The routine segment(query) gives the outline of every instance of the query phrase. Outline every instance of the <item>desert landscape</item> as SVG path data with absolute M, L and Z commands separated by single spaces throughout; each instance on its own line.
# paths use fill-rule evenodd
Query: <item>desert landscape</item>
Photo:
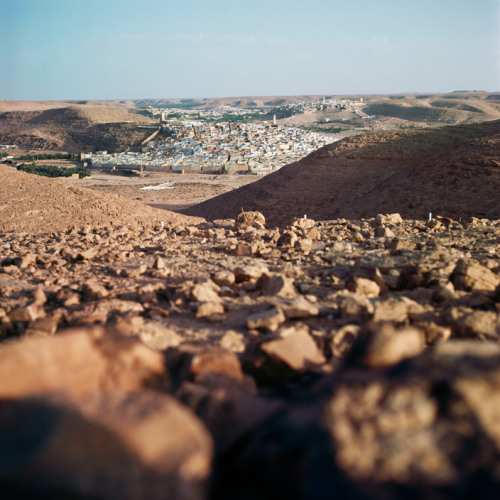
M 399 499 L 497 498 L 500 493 L 500 119 L 498 95 L 472 92 L 435 96 L 362 96 L 364 112 L 379 115 L 379 128 L 351 133 L 268 175 L 202 173 L 90 167 L 91 176 L 66 180 L 41 177 L 15 169 L 19 152 L 78 152 L 86 147 L 136 151 L 156 119 L 141 114 L 150 104 L 215 107 L 229 102 L 28 102 L 0 102 L 0 142 L 15 145 L 0 167 L 0 475 L 2 498 L 71 499 L 322 499 L 326 498 Z M 233 106 L 254 107 L 316 102 L 319 96 L 303 98 L 240 98 Z M 313 121 L 320 129 L 325 118 L 322 110 Z M 278 120 L 306 119 L 307 112 Z

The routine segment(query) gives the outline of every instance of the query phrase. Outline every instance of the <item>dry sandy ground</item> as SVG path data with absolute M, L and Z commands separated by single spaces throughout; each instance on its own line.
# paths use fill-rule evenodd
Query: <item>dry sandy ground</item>
M 174 211 L 184 209 L 258 180 L 261 177 L 250 175 L 221 175 L 189 174 L 183 175 L 177 174 L 147 173 L 143 176 L 134 176 L 116 175 L 92 170 L 92 177 L 72 181 L 76 186 L 87 187 L 101 192 L 117 194 L 129 199 L 140 201 L 155 208 L 159 208 Z M 147 190 L 141 188 L 159 186 L 167 183 L 171 188 L 159 190 Z

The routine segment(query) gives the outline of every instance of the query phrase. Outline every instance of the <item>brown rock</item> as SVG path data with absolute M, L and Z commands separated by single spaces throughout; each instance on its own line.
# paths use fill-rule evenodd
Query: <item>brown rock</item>
M 157 255 L 155 258 L 153 265 L 153 268 L 159 270 L 166 269 L 166 265 L 164 260 L 159 256 Z
M 459 316 L 453 323 L 453 328 L 457 335 L 461 337 L 476 337 L 483 340 L 488 339 L 494 340 L 499 338 L 500 334 L 500 319 L 498 313 L 494 311 L 487 311 L 475 310 Z
M 249 227 L 254 227 L 257 229 L 264 229 L 266 222 L 264 215 L 261 213 L 256 211 L 252 211 L 246 212 L 242 211 L 237 217 L 236 222 L 235 220 L 234 230 L 238 230 L 245 229 Z
M 208 372 L 219 374 L 242 382 L 244 377 L 240 363 L 235 353 L 225 349 L 219 348 L 206 348 L 189 344 L 185 344 L 174 349 L 170 349 L 167 353 L 167 365 L 173 378 L 175 386 L 179 386 L 184 380 L 195 380 L 202 377 Z
M 312 239 L 308 238 L 301 238 L 295 245 L 298 250 L 305 255 L 309 255 L 312 249 L 313 243 Z
M 278 245 L 281 246 L 286 247 L 293 248 L 298 240 L 298 237 L 296 233 L 292 231 L 288 230 L 287 230 L 283 232 L 278 241 Z
M 88 249 L 78 253 L 76 256 L 76 260 L 81 261 L 93 260 L 97 255 L 98 253 L 98 249 L 96 248 L 90 248 Z
M 45 316 L 45 312 L 41 309 L 32 305 L 22 308 L 15 309 L 9 313 L 8 317 L 9 321 L 15 323 L 19 322 L 22 323 L 26 323 L 34 321 L 39 318 Z
M 331 348 L 332 354 L 335 358 L 344 358 L 348 352 L 349 352 L 356 341 L 362 328 L 358 325 L 353 324 L 349 324 L 344 326 L 338 330 L 332 332 L 330 348 Z
M 319 369 L 325 362 L 325 358 L 308 332 L 306 328 L 290 328 L 282 331 L 278 338 L 261 343 L 247 364 L 246 367 L 259 383 L 266 384 L 273 384 L 297 378 L 299 374 L 307 371 Z
M 467 261 L 462 259 L 457 264 L 451 276 L 451 280 L 454 284 L 456 289 L 463 290 L 475 290 L 494 291 L 500 283 L 500 277 L 487 268 L 474 261 Z
M 238 243 L 235 249 L 235 255 L 238 256 L 251 256 L 255 254 L 257 250 L 257 249 L 256 245 L 249 243 L 245 242 L 242 242 Z
M 380 237 L 391 238 L 395 237 L 395 235 L 393 231 L 389 228 L 384 226 L 380 226 L 375 228 L 374 233 L 375 237 Z
M 149 321 L 144 323 L 144 325 L 140 327 L 138 334 L 142 342 L 151 348 L 160 351 L 166 350 L 168 348 L 180 345 L 184 339 L 175 329 L 170 326 L 166 325 L 159 321 Z
M 193 299 L 199 302 L 220 302 L 221 300 L 218 291 L 220 290 L 218 286 L 210 280 L 200 283 L 196 284 L 191 291 L 191 295 Z
M 285 322 L 286 318 L 281 309 L 274 307 L 273 308 L 265 311 L 255 313 L 248 316 L 247 321 L 247 327 L 250 329 L 254 329 L 263 330 L 271 332 L 277 331 L 280 325 Z
M 224 314 L 224 309 L 223 305 L 219 302 L 203 302 L 198 306 L 196 314 L 196 318 L 206 318 L 220 315 Z
M 299 230 L 306 231 L 316 226 L 316 222 L 312 219 L 306 218 L 295 218 L 292 224 L 292 227 Z
M 180 499 L 205 499 L 205 483 L 210 472 L 213 446 L 208 432 L 192 412 L 167 395 L 149 392 L 127 394 L 113 393 L 98 394 L 76 405 L 62 397 L 34 398 L 3 403 L 0 409 L 0 434 L 9 436 L 8 443 L 0 439 L 0 462 L 9 464 L 9 469 L 0 468 L 0 482 L 9 484 L 19 498 L 41 498 L 100 498 L 106 500 L 132 500 L 173 498 Z M 18 460 L 12 461 L 12 450 L 16 450 Z
M 423 332 L 418 329 L 411 327 L 395 328 L 391 323 L 387 323 L 377 326 L 372 326 L 371 330 L 363 340 L 367 341 L 361 361 L 362 364 L 368 366 L 383 366 L 397 363 L 406 358 L 420 354 L 425 346 L 424 342 L 425 338 Z
M 36 255 L 32 254 L 28 254 L 21 257 L 16 258 L 14 262 L 14 263 L 18 268 L 23 269 L 36 265 L 37 257 Z
M 362 321 L 370 318 L 373 313 L 373 306 L 369 300 L 365 296 L 358 294 L 351 293 L 349 294 L 344 294 L 339 297 L 339 310 L 342 318 L 355 321 Z
M 273 296 L 293 297 L 297 294 L 294 284 L 294 280 L 282 274 L 274 274 L 270 275 L 266 274 L 262 276 L 260 285 L 263 291 L 266 295 Z
M 375 281 L 357 276 L 355 276 L 348 286 L 348 289 L 353 292 L 371 298 L 378 297 L 380 293 L 380 287 Z
M 0 398 L 12 398 L 53 391 L 64 391 L 76 398 L 81 398 L 102 390 L 115 390 L 130 391 L 153 386 L 165 386 L 168 381 L 165 370 L 162 355 L 153 351 L 134 338 L 121 337 L 107 333 L 105 329 L 98 327 L 88 329 L 71 329 L 51 337 L 25 337 L 10 343 L 0 345 L 0 389 Z
M 219 342 L 220 347 L 231 351 L 236 353 L 240 353 L 244 352 L 246 347 L 244 335 L 235 331 L 230 330 L 223 335 Z
M 305 319 L 318 316 L 319 312 L 319 307 L 313 304 L 303 297 L 299 297 L 289 302 L 287 302 L 280 305 L 287 319 Z
M 406 321 L 411 307 L 411 301 L 405 297 L 390 297 L 383 300 L 379 300 L 374 303 L 374 308 L 373 321 L 377 322 L 394 321 L 392 322 L 402 323 Z
M 500 348 L 497 343 L 450 340 L 402 365 L 397 375 L 377 370 L 347 372 L 338 380 L 333 396 L 326 405 L 322 423 L 332 437 L 336 464 L 355 486 L 355 492 L 365 491 L 362 485 L 369 484 L 370 495 L 374 498 L 399 498 L 415 493 L 415 484 L 419 485 L 419 496 L 431 498 L 445 487 L 448 497 L 459 497 L 466 488 L 497 492 L 499 479 L 497 451 L 500 447 L 500 435 L 498 424 L 500 417 Z M 478 469 L 487 471 L 486 476 L 477 477 Z M 485 454 L 485 449 L 490 449 L 492 454 Z
M 88 301 L 99 300 L 104 298 L 108 296 L 109 294 L 106 288 L 102 285 L 92 280 L 90 280 L 83 284 L 82 290 L 82 294 L 83 300 Z
M 232 272 L 228 270 L 221 270 L 214 275 L 213 280 L 217 285 L 222 286 L 230 286 L 234 284 L 236 279 L 235 278 L 235 274 Z
M 243 266 L 237 267 L 234 271 L 235 279 L 237 283 L 240 283 L 246 281 L 259 279 L 263 274 L 269 272 L 268 268 L 264 265 L 254 264 L 249 264 Z

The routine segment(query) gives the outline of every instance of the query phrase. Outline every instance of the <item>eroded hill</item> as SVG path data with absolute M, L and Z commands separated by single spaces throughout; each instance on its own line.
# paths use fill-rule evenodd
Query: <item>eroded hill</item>
M 15 144 L 19 149 L 30 149 L 74 152 L 104 150 L 112 152 L 123 151 L 139 146 L 142 141 L 152 133 L 153 129 L 141 128 L 148 125 L 154 126 L 156 122 L 138 113 L 132 108 L 125 105 L 109 103 L 66 103 L 60 102 L 52 103 L 27 103 L 5 102 L 0 104 L 0 144 Z

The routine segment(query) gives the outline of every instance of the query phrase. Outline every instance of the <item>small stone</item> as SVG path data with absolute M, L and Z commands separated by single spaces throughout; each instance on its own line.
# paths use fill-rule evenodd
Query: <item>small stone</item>
M 344 319 L 355 321 L 362 321 L 370 318 L 373 313 L 373 306 L 369 300 L 363 295 L 353 293 L 349 293 L 340 297 L 339 304 L 339 308 L 341 316 Z
M 25 269 L 36 264 L 37 258 L 37 256 L 33 254 L 28 254 L 21 257 L 15 259 L 15 265 L 21 269 Z
M 57 330 L 59 322 L 59 318 L 54 316 L 50 317 L 38 318 L 31 322 L 26 330 L 26 334 L 35 334 L 33 333 L 53 335 Z
M 244 335 L 235 331 L 229 330 L 231 331 L 226 332 L 219 342 L 220 347 L 229 350 L 233 352 L 241 353 L 245 351 L 246 345 L 244 339 Z
M 286 318 L 282 310 L 275 307 L 272 309 L 252 314 L 247 318 L 247 328 L 252 329 L 264 330 L 269 332 L 273 332 L 277 331 L 280 325 L 285 322 Z
M 158 321 L 148 321 L 139 329 L 139 337 L 144 344 L 152 349 L 159 351 L 163 351 L 169 348 L 176 347 L 182 343 L 184 339 L 175 329 L 164 324 Z
M 286 303 L 281 305 L 283 311 L 287 319 L 305 319 L 318 316 L 319 312 L 319 308 L 315 305 L 311 303 L 303 297 L 299 297 L 289 303 Z
M 147 269 L 147 265 L 143 264 L 142 265 L 129 269 L 128 268 L 126 273 L 128 278 L 133 279 L 137 279 L 146 273 Z
M 397 363 L 406 358 L 419 355 L 425 346 L 423 333 L 418 329 L 411 327 L 407 327 L 398 329 L 389 323 L 386 323 L 375 328 L 368 336 L 367 346 L 361 361 L 364 366 L 383 366 Z
M 103 299 L 109 295 L 109 293 L 104 286 L 101 285 L 96 282 L 91 280 L 85 283 L 82 288 L 82 296 L 85 301 L 91 301 Z
M 287 230 L 281 235 L 278 241 L 278 245 L 280 246 L 293 248 L 295 245 L 298 239 L 298 237 L 296 233 L 292 231 Z
M 261 278 L 262 284 L 261 282 L 262 289 L 265 294 L 269 296 L 275 296 L 292 297 L 296 295 L 296 292 L 293 279 L 286 276 L 282 274 L 274 274 L 270 276 L 266 274 Z
M 236 280 L 235 275 L 234 273 L 228 270 L 222 270 L 218 272 L 213 276 L 213 280 L 217 285 L 222 286 L 230 286 L 234 284 Z
M 380 226 L 375 228 L 374 233 L 375 237 L 380 237 L 391 238 L 396 237 L 394 233 L 390 228 L 382 226 Z
M 314 340 L 305 328 L 290 328 L 283 331 L 279 338 L 261 343 L 246 365 L 246 369 L 256 378 L 257 382 L 265 385 L 279 383 L 295 379 L 303 372 L 318 370 L 327 360 L 318 348 Z
M 175 385 L 178 386 L 185 380 L 195 380 L 202 377 L 208 372 L 224 375 L 239 381 L 244 380 L 244 375 L 237 355 L 232 351 L 220 348 L 204 347 L 188 344 L 184 344 L 176 348 L 169 350 L 166 355 L 167 366 L 171 373 Z
M 156 256 L 153 264 L 153 268 L 159 270 L 165 269 L 166 267 L 165 261 L 159 256 Z
M 238 243 L 235 249 L 235 255 L 238 256 L 251 256 L 255 253 L 257 249 L 255 245 L 245 242 L 242 242 Z
M 467 261 L 461 258 L 458 262 L 451 276 L 451 280 L 454 284 L 456 289 L 469 291 L 473 290 L 494 291 L 500 284 L 500 277 L 488 268 L 481 265 L 477 262 L 473 261 Z
M 359 335 L 361 328 L 359 325 L 351 324 L 347 324 L 338 330 L 332 332 L 331 348 L 332 354 L 335 358 L 344 358 L 345 356 L 350 350 L 354 344 Z
M 261 213 L 256 211 L 252 211 L 246 212 L 242 211 L 237 217 L 235 222 L 234 229 L 236 231 L 241 229 L 245 229 L 249 227 L 255 227 L 258 229 L 264 229 L 266 222 L 264 215 Z
M 219 302 L 203 302 L 198 306 L 196 314 L 196 318 L 206 318 L 224 314 L 224 309 L 223 305 Z
M 251 280 L 256 280 L 260 278 L 263 274 L 269 272 L 267 266 L 261 265 L 249 265 L 242 266 L 238 267 L 234 270 L 235 279 L 237 283 L 239 283 Z
M 349 290 L 355 293 L 363 295 L 369 298 L 379 297 L 380 292 L 380 287 L 375 281 L 357 276 L 355 276 L 348 286 Z
M 191 291 L 191 295 L 193 299 L 199 302 L 220 302 L 221 299 L 218 293 L 219 288 L 216 284 L 209 280 L 208 281 L 201 283 L 195 285 Z
M 299 251 L 305 255 L 309 255 L 312 249 L 313 243 L 312 239 L 308 238 L 302 238 L 296 243 L 296 247 Z
M 81 261 L 93 260 L 97 255 L 99 251 L 95 248 L 90 248 L 86 250 L 81 252 L 79 252 L 76 256 L 76 260 Z
M 24 308 L 19 308 L 14 310 L 9 313 L 8 317 L 11 322 L 15 323 L 19 322 L 22 323 L 26 323 L 34 321 L 40 317 L 39 309 L 31 305 Z
M 498 340 L 500 333 L 500 319 L 498 313 L 493 311 L 487 311 L 476 310 L 463 315 L 456 319 L 453 325 L 453 327 L 459 337 L 476 337 L 484 340 L 488 339 L 493 340 Z

